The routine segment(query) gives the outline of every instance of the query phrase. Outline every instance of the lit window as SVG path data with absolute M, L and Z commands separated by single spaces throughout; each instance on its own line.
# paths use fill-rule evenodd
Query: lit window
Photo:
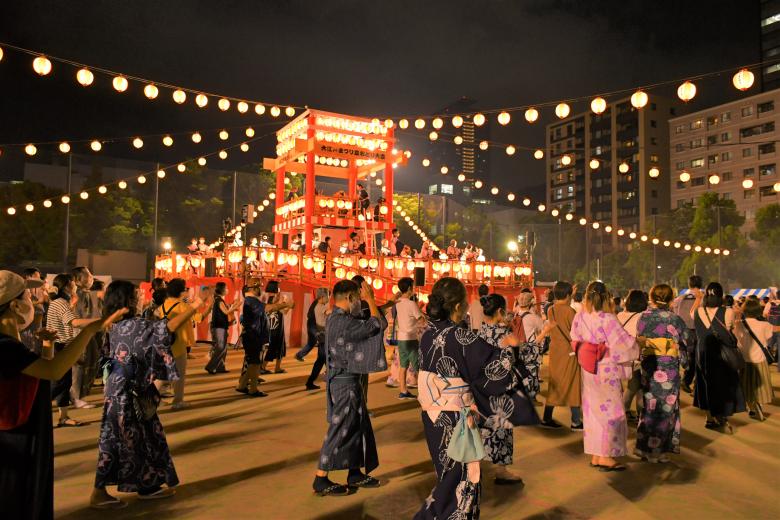
M 780 14 L 776 14 L 766 18 L 761 21 L 761 26 L 764 27 L 775 23 L 779 21 L 780 21 Z

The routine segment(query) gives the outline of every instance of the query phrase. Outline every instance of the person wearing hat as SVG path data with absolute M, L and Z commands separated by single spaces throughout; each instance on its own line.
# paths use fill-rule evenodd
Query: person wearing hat
M 50 381 L 56 381 L 69 371 L 97 332 L 108 327 L 128 310 L 123 309 L 103 319 L 86 324 L 74 339 L 51 359 L 42 358 L 25 347 L 20 340 L 20 333 L 32 323 L 35 311 L 29 291 L 44 284 L 39 280 L 25 280 L 15 273 L 3 270 L 0 274 L 0 454 L 0 496 L 2 500 L 2 514 L 4 518 L 53 518 L 53 442 L 50 397 Z M 56 337 L 54 332 L 43 330 L 38 335 L 43 341 L 50 342 Z

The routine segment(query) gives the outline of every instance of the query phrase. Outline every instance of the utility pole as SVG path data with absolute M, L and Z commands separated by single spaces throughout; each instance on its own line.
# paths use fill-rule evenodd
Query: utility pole
M 237 216 L 236 210 L 237 178 L 237 173 L 235 170 L 233 173 L 233 188 L 232 192 L 233 208 L 233 223 L 235 224 Z
M 156 256 L 156 252 L 158 247 L 158 219 L 159 197 L 159 184 L 160 178 L 155 172 L 155 187 L 154 210 L 154 217 L 153 240 L 153 246 L 152 250 L 153 254 L 152 257 Z M 156 172 L 159 171 L 160 167 L 159 162 L 156 165 Z
M 562 255 L 561 250 L 562 252 L 562 219 L 558 217 L 558 275 L 557 279 L 558 281 L 562 280 Z
M 591 279 L 590 251 L 590 237 L 589 228 L 587 225 L 585 228 L 585 245 L 586 267 L 586 273 L 587 283 L 589 283 Z
M 70 213 L 70 203 L 65 205 L 65 227 L 64 240 L 63 263 L 63 272 L 68 271 L 69 235 Z M 68 156 L 68 165 L 66 186 L 67 196 L 71 197 L 72 181 L 72 152 Z
M 657 272 L 658 268 L 657 259 L 657 245 L 653 243 L 653 284 L 656 285 L 657 283 Z M 656 219 L 657 215 L 652 215 L 653 219 L 653 235 L 655 238 L 656 232 Z
M 718 246 L 721 250 L 722 253 L 722 236 L 720 204 L 720 197 L 718 200 L 718 205 L 716 206 L 717 214 L 718 241 Z M 718 267 L 718 280 L 722 285 L 724 282 L 722 276 L 722 264 L 721 257 L 722 259 L 722 254 L 718 254 L 717 257 Z

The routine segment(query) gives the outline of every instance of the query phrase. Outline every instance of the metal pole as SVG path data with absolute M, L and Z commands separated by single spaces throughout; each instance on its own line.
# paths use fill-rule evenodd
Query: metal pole
M 720 202 L 719 204 L 720 199 L 718 199 L 717 214 L 718 241 L 718 247 L 722 249 L 722 234 L 721 221 Z M 720 283 L 724 283 L 722 276 L 722 264 L 721 259 L 722 255 L 718 254 L 718 280 Z
M 70 203 L 65 206 L 65 227 L 64 240 L 63 263 L 63 272 L 67 271 L 68 265 L 69 241 L 70 208 Z M 72 184 L 72 154 L 68 154 L 68 166 L 66 186 L 68 198 L 71 194 Z
M 562 248 L 562 220 L 560 217 L 558 220 L 558 278 L 557 276 L 558 281 L 562 280 L 562 256 L 561 252 Z
M 656 244 L 653 244 L 653 285 L 657 284 L 657 272 L 658 268 L 657 259 L 657 248 Z M 656 219 L 657 215 L 653 215 L 653 235 L 656 236 Z
M 236 203 L 237 181 L 237 173 L 235 170 L 233 173 L 233 189 L 232 193 L 233 205 L 233 220 L 232 220 L 235 226 L 237 216 L 236 207 Z M 308 241 L 308 236 L 307 239 Z
M 602 281 L 601 270 L 601 265 L 603 261 L 604 249 L 603 237 L 603 233 L 601 229 L 599 229 L 600 249 L 599 255 L 598 274 L 598 279 Z
M 155 188 L 154 211 L 154 218 L 153 241 L 153 256 L 156 256 L 156 252 L 158 247 L 158 220 L 159 198 L 159 176 L 155 173 Z M 156 170 L 159 171 L 160 166 L 158 162 L 156 165 Z
M 585 229 L 586 233 L 585 234 L 585 245 L 586 267 L 586 278 L 587 278 L 586 282 L 589 283 L 591 279 L 590 251 L 590 234 L 589 229 L 586 225 Z

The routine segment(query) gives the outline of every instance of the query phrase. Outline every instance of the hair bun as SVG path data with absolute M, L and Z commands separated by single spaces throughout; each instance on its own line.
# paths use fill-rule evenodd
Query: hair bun
M 481 296 L 479 300 L 481 305 L 484 307 L 485 306 L 489 304 L 490 300 L 489 296 L 485 295 L 487 296 Z
M 428 299 L 428 303 L 426 307 L 426 312 L 431 319 L 437 321 L 448 318 L 448 313 L 444 307 L 445 301 L 443 297 L 437 294 L 431 294 Z

